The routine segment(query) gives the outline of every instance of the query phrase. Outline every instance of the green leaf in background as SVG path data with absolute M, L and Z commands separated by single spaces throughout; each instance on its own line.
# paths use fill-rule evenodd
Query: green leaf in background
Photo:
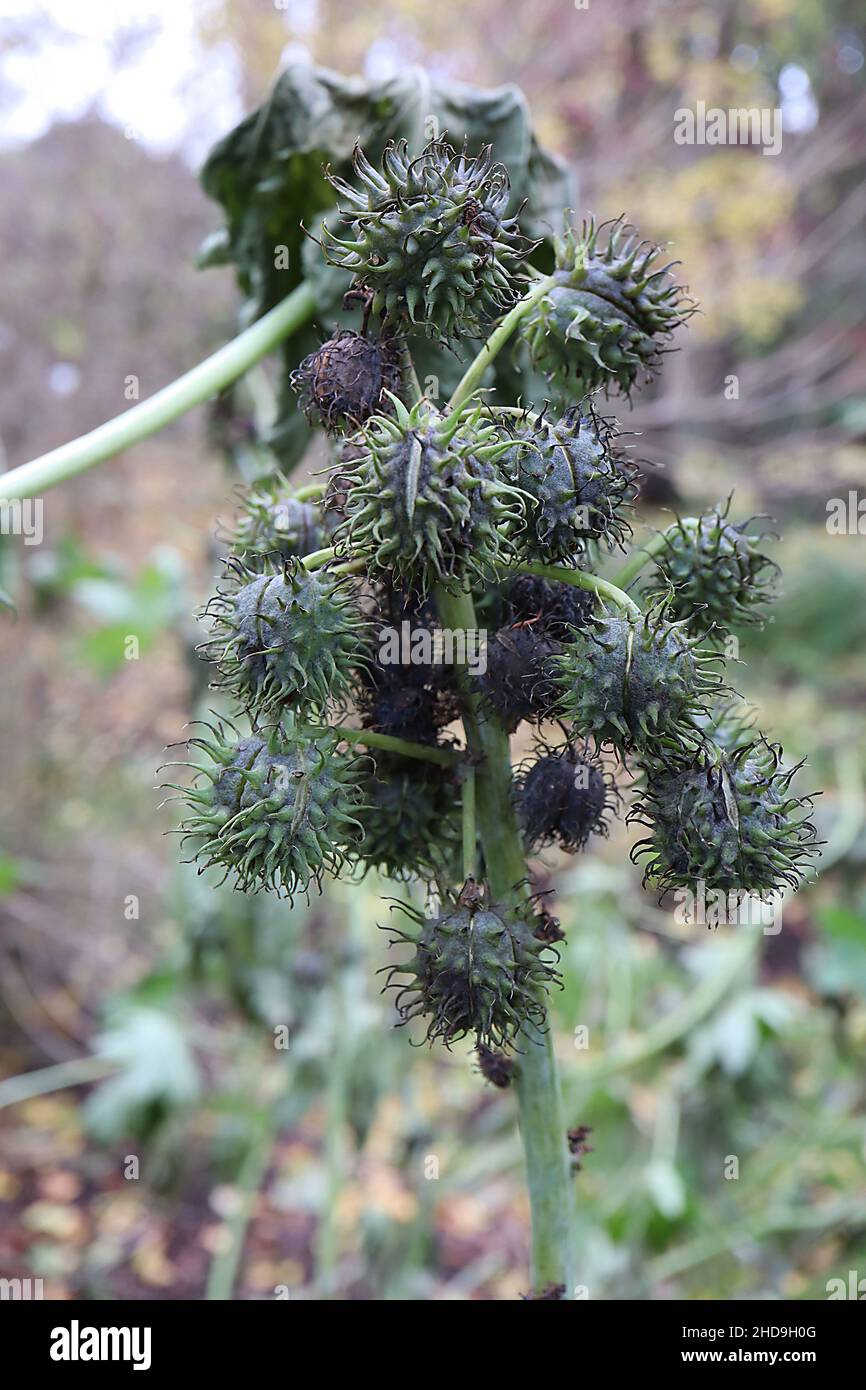
M 323 215 L 335 213 L 334 195 L 321 170 L 325 163 L 344 178 L 350 174 L 351 154 L 357 141 L 375 163 L 389 139 L 406 138 L 417 152 L 435 134 L 476 152 L 483 144 L 492 144 L 495 157 L 508 165 L 512 183 L 511 212 L 526 203 L 520 219 L 526 235 L 547 239 L 561 227 L 564 209 L 574 201 L 566 166 L 541 149 L 533 133 L 525 95 L 511 84 L 488 91 L 430 76 L 419 68 L 410 68 L 382 82 L 373 82 L 306 65 L 293 65 L 279 77 L 265 103 L 214 146 L 200 175 L 205 192 L 223 207 L 226 228 L 208 238 L 200 253 L 199 265 L 233 264 L 246 300 L 242 321 L 250 322 L 274 306 L 306 276 L 313 278 L 328 331 L 339 318 L 341 298 L 349 282 L 345 273 L 323 264 L 317 245 L 307 240 L 299 224 L 318 236 Z M 284 468 L 297 461 L 309 437 L 291 392 L 284 390 L 279 401 L 278 416 L 268 441 Z M 437 348 L 418 372 L 438 376 L 441 384 L 460 376 L 460 362 Z M 285 350 L 286 366 L 291 366 L 316 346 L 320 336 L 313 327 L 292 338 Z
M 0 856 L 0 898 L 7 896 L 17 888 L 21 880 L 21 868 L 18 860 L 8 856 Z
M 97 1138 L 105 1142 L 127 1135 L 144 1135 L 171 1112 L 196 1102 L 200 1089 L 198 1070 L 181 1026 L 176 1019 L 156 1008 L 133 1007 L 119 1013 L 115 1021 L 96 1041 L 96 1054 L 118 1064 L 118 1073 L 99 1085 L 87 1100 L 85 1110 L 88 1127 Z
M 843 997 L 855 993 L 866 998 L 866 917 L 845 906 L 824 905 L 816 913 L 822 936 L 806 952 L 806 964 L 810 980 L 818 991 L 827 995 Z
M 162 546 L 130 580 L 117 577 L 84 577 L 70 585 L 71 597 L 96 620 L 96 627 L 81 639 L 78 645 L 79 656 L 100 675 L 108 676 L 121 667 L 126 655 L 126 639 L 131 636 L 137 638 L 140 652 L 144 652 L 160 634 L 179 620 L 185 612 L 184 571 L 177 554 Z

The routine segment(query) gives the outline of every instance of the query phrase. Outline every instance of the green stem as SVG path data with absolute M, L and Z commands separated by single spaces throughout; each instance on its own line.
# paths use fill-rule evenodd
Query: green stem
M 485 372 L 512 334 L 520 321 L 529 311 L 556 283 L 553 277 L 544 277 L 536 282 L 529 292 L 508 312 L 489 337 L 462 377 L 449 401 L 451 411 L 457 410 L 478 386 Z
M 463 870 L 464 879 L 476 876 L 477 844 L 475 784 L 475 768 L 467 764 L 462 783 L 462 836 Z
M 69 478 L 82 473 L 151 435 L 235 381 L 313 316 L 316 304 L 312 289 L 303 282 L 277 306 L 208 358 L 152 396 L 90 432 L 36 459 L 0 476 L 2 499 L 7 501 L 35 496 Z
M 377 748 L 413 759 L 430 762 L 445 767 L 458 767 L 463 760 L 462 754 L 452 749 L 416 743 L 402 738 L 361 729 L 347 728 L 339 726 L 311 725 L 305 727 L 303 731 L 314 736 L 326 733 L 334 733 L 341 739 L 349 742 Z
M 628 587 L 648 563 L 668 545 L 668 531 L 658 532 L 646 545 L 636 550 L 627 560 L 615 577 L 616 584 L 623 589 Z
M 326 490 L 326 484 L 321 482 L 312 482 L 296 490 L 292 494 L 293 500 L 302 502 L 316 500 L 322 497 Z
M 0 1084 L 0 1109 L 66 1088 L 99 1081 L 117 1072 L 119 1064 L 106 1057 L 88 1056 L 68 1061 L 10 1078 Z
M 537 563 L 521 563 L 515 567 L 515 572 L 533 575 L 552 581 L 562 582 L 590 591 L 610 600 L 618 607 L 639 615 L 641 610 L 638 604 L 618 586 L 591 573 Z
M 227 1242 L 214 1257 L 208 1273 L 206 1299 L 213 1301 L 226 1301 L 231 1299 L 256 1198 L 268 1168 L 277 1134 L 276 1103 L 272 1103 L 260 1116 L 253 1132 L 237 1182 L 238 1194 L 237 1206 L 226 1223 Z
M 573 1186 L 551 1028 L 541 1031 L 534 1028 L 521 1036 L 516 1082 L 520 1129 L 525 1157 L 532 1218 L 532 1279 L 534 1292 L 540 1293 L 550 1284 L 565 1286 L 567 1297 L 575 1282 L 572 1256 Z M 465 705 L 464 721 L 468 746 L 479 756 L 475 776 L 476 814 L 488 884 L 495 899 L 509 898 L 527 873 L 515 810 L 508 737 L 500 725 L 480 710 L 477 696 L 471 691 L 464 673 L 462 682 Z M 471 594 L 438 591 L 437 600 L 442 625 L 451 629 L 478 630 Z

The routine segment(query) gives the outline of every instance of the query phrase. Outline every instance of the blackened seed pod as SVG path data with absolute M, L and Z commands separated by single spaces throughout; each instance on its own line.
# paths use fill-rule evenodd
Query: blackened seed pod
M 307 357 L 291 375 L 291 384 L 308 419 L 318 421 L 328 432 L 341 433 L 356 429 L 374 414 L 388 409 L 388 393 L 399 391 L 401 373 L 397 346 L 392 338 L 371 339 L 350 330 L 340 330 Z
M 524 623 L 541 628 L 553 641 L 567 641 L 573 629 L 584 629 L 595 607 L 595 594 L 569 583 L 547 580 L 531 575 L 521 575 L 509 585 L 504 598 L 507 627 Z
M 377 752 L 374 769 L 365 784 L 365 806 L 357 813 L 364 834 L 357 850 L 357 862 L 366 869 L 374 868 L 394 879 L 442 877 L 453 879 L 458 871 L 462 846 L 461 791 L 459 779 L 452 769 Z
M 516 793 L 519 818 L 525 841 L 533 849 L 555 844 L 571 854 L 584 849 L 591 835 L 608 833 L 607 815 L 616 804 L 613 788 L 602 766 L 569 743 L 560 748 L 541 747 L 535 759 L 521 768 L 516 779 Z
M 562 644 L 552 639 L 541 624 L 524 623 L 501 629 L 488 641 L 486 649 L 487 670 L 477 680 L 484 705 L 496 715 L 508 732 L 513 732 L 521 721 L 537 722 L 550 717 L 556 706 L 558 692 L 554 679 L 555 658 L 563 651 Z

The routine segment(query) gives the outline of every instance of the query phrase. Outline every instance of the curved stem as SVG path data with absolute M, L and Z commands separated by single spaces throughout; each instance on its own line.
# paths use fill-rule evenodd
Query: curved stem
M 324 547 L 301 558 L 300 563 L 306 570 L 313 570 L 321 567 L 335 556 L 335 550 L 333 546 Z
M 301 502 L 317 500 L 325 494 L 327 485 L 321 482 L 312 482 L 296 490 L 292 494 L 292 499 Z
M 117 1072 L 119 1063 L 103 1056 L 84 1056 L 9 1078 L 0 1083 L 0 1109 L 66 1088 L 95 1082 L 106 1078 Z
M 532 1283 L 536 1295 L 551 1285 L 564 1286 L 567 1296 L 574 1283 L 572 1244 L 574 1195 L 552 1033 L 549 1027 L 543 1031 L 533 1028 L 522 1032 L 516 1078 L 520 1131 L 524 1150 L 532 1216 Z M 526 878 L 526 867 L 515 810 L 508 736 L 498 723 L 483 714 L 463 672 L 464 718 L 468 746 L 479 756 L 475 774 L 477 821 L 489 890 L 498 899 L 508 898 Z M 478 627 L 471 595 L 439 591 L 437 601 L 441 623 L 453 629 L 474 630 Z
M 579 588 L 597 593 L 600 597 L 609 599 L 619 607 L 636 614 L 640 614 L 641 610 L 638 604 L 618 586 L 588 572 L 534 563 L 521 563 L 514 567 L 517 573 L 534 575 L 551 581 L 567 583 Z
M 465 372 L 448 402 L 451 411 L 457 410 L 478 386 L 486 370 L 510 337 L 520 321 L 537 301 L 556 283 L 553 277 L 544 277 L 534 284 L 530 291 L 508 312 L 489 337 Z
M 668 531 L 662 531 L 657 533 L 646 545 L 639 548 L 630 556 L 615 577 L 615 581 L 618 586 L 624 589 L 631 583 L 649 562 L 668 545 Z
M 346 741 L 380 749 L 413 759 L 428 762 L 447 767 L 458 767 L 463 760 L 463 755 L 452 749 L 420 744 L 394 736 L 362 729 L 346 728 L 340 726 L 310 725 L 304 728 L 303 732 L 314 736 L 331 732 Z
M 114 456 L 159 430 L 236 380 L 312 317 L 316 307 L 313 290 L 303 282 L 276 307 L 208 358 L 155 394 L 90 432 L 36 459 L 0 476 L 0 492 L 6 501 L 34 496 Z

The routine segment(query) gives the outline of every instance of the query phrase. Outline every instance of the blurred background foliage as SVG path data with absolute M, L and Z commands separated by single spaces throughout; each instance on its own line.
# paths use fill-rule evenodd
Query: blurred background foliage
M 522 86 L 540 139 L 574 167 L 576 212 L 627 213 L 647 235 L 671 241 L 703 310 L 634 409 L 612 405 L 654 463 L 641 516 L 651 526 L 735 492 L 734 514 L 774 516 L 785 589 L 766 630 L 742 637 L 739 687 L 817 788 L 827 872 L 787 906 L 778 936 L 678 927 L 670 906 L 642 893 L 622 824 L 576 862 L 549 855 L 533 866 L 568 934 L 554 1019 L 570 1122 L 593 1127 L 577 1181 L 582 1280 L 592 1298 L 824 1298 L 828 1279 L 866 1272 L 866 840 L 861 772 L 866 675 L 866 536 L 828 534 L 827 501 L 863 487 L 866 384 L 864 361 L 864 38 L 861 13 L 847 0 L 568 3 L 421 5 L 412 0 L 291 0 L 275 5 L 226 0 L 95 6 L 78 22 L 58 3 L 12 8 L 0 31 L 4 263 L 0 324 L 0 452 L 9 467 L 91 427 L 166 383 L 233 332 L 239 303 L 228 270 L 195 270 L 198 244 L 221 223 L 193 177 L 209 147 L 264 98 L 285 64 L 309 59 L 378 81 L 420 63 L 438 80 Z M 282 383 L 268 368 L 226 399 L 46 498 L 42 546 L 0 538 L 0 583 L 18 609 L 0 628 L 2 675 L 0 850 L 0 1066 L 8 1078 L 51 1065 L 69 1085 L 0 1111 L 0 1275 L 43 1277 L 47 1296 L 202 1297 L 508 1298 L 526 1288 L 527 1212 L 511 1098 L 480 1081 L 468 1051 L 411 1050 L 373 973 L 384 963 L 382 896 L 413 890 L 371 880 L 334 888 L 308 906 L 245 898 L 177 863 L 171 812 L 151 789 L 161 749 L 209 705 L 191 612 L 208 594 L 216 566 L 215 517 L 230 518 L 233 486 L 271 464 L 259 427 Z M 784 122 L 783 152 L 676 145 L 673 112 L 702 100 L 709 106 L 779 106 Z

